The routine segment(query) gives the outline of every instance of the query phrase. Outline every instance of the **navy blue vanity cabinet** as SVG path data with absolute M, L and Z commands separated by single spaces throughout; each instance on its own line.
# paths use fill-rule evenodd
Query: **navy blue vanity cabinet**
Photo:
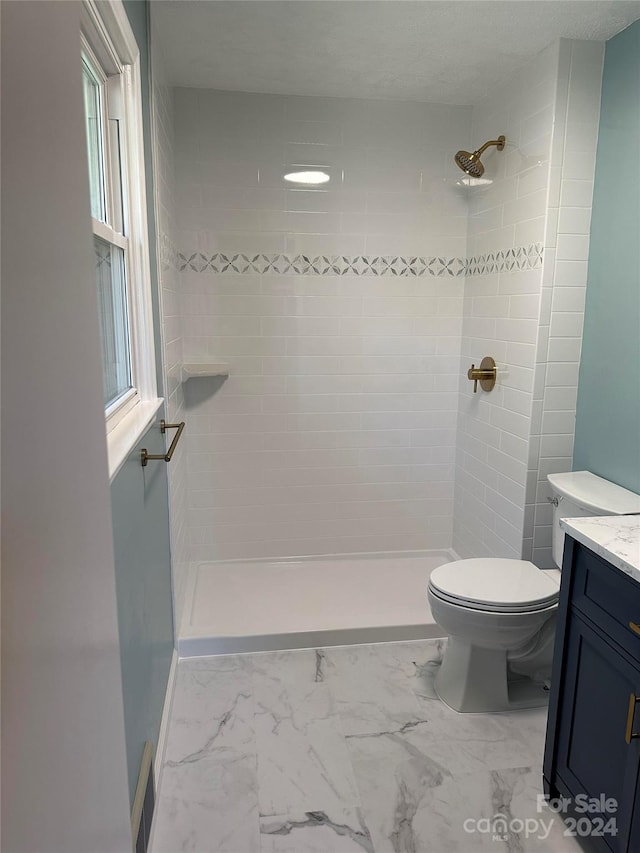
M 637 813 L 640 811 L 640 778 L 637 787 L 636 785 L 635 804 L 635 813 L 632 819 L 628 849 L 630 851 L 640 851 L 640 814 Z
M 581 544 L 566 535 L 544 763 L 544 793 L 553 800 L 567 799 L 563 811 L 568 827 L 574 830 L 584 850 L 620 853 L 640 853 L 640 736 L 640 669 L 640 585 Z M 605 806 L 600 813 L 593 811 L 596 800 Z

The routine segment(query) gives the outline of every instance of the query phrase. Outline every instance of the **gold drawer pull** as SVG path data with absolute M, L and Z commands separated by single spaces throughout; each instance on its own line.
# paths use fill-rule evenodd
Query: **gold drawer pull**
M 640 636 L 640 624 L 636 623 L 637 622 L 630 621 L 629 624 L 629 628 L 636 634 Z
M 141 451 L 141 463 L 143 467 L 146 467 L 148 460 L 161 460 L 170 463 L 177 444 L 185 427 L 185 422 L 175 423 L 166 423 L 164 419 L 160 421 L 162 435 L 168 429 L 178 429 L 166 454 L 149 454 L 145 447 Z
M 632 739 L 640 738 L 640 733 L 633 733 L 633 727 L 636 704 L 640 702 L 640 698 L 633 693 L 630 693 L 626 725 L 625 740 L 627 744 L 630 744 Z

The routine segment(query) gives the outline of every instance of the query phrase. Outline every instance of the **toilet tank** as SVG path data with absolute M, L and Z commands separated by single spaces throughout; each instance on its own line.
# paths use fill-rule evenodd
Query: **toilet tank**
M 548 478 L 553 494 L 552 554 L 555 564 L 561 569 L 565 534 L 560 528 L 560 519 L 597 516 L 635 514 L 640 513 L 640 495 L 637 494 L 586 471 L 549 474 Z

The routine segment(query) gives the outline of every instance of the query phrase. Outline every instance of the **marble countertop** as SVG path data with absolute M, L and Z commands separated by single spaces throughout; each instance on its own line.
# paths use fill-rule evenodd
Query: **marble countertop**
M 563 529 L 575 539 L 586 546 L 640 583 L 640 515 L 627 515 L 625 516 L 611 516 L 562 519 L 560 524 Z

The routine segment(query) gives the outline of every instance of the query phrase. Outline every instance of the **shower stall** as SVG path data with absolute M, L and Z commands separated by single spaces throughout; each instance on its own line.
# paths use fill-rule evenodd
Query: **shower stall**
M 456 556 L 524 557 L 543 567 L 551 565 L 551 517 L 546 500 L 546 473 L 570 468 L 604 44 L 559 40 L 477 105 L 458 105 L 259 94 L 170 87 L 155 37 L 154 74 L 155 166 L 168 418 L 186 422 L 185 445 L 170 467 L 175 619 L 181 653 L 206 653 L 349 641 L 433 636 L 426 592 L 429 569 Z M 466 371 L 486 356 L 496 359 L 496 388 L 475 393 Z M 290 182 L 291 173 L 314 170 L 329 176 L 321 186 Z M 577 207 L 585 213 L 578 228 L 565 213 Z M 458 149 L 478 139 L 491 140 L 473 152 Z

